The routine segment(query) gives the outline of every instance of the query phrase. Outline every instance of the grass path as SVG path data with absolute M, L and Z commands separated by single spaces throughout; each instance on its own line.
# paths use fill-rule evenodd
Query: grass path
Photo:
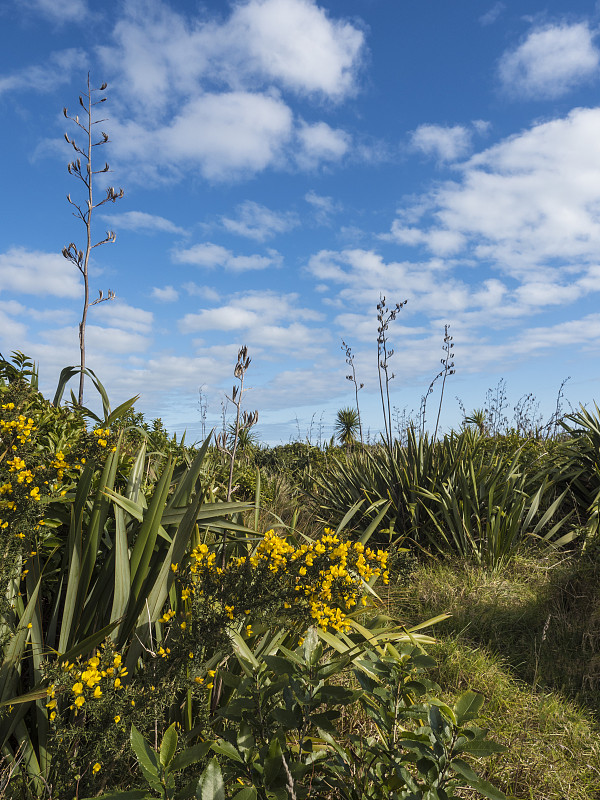
M 429 651 L 440 663 L 435 678 L 450 697 L 470 687 L 486 696 L 482 724 L 490 729 L 490 735 L 507 746 L 508 750 L 487 760 L 485 777 L 518 800 L 593 800 L 600 797 L 600 693 L 594 672 L 600 665 L 600 559 L 593 553 L 582 559 L 520 557 L 502 575 L 490 575 L 463 562 L 439 561 L 401 571 L 388 599 L 390 612 L 410 624 L 447 610 L 454 616 L 437 627 L 438 644 Z M 476 797 L 466 791 L 464 798 Z

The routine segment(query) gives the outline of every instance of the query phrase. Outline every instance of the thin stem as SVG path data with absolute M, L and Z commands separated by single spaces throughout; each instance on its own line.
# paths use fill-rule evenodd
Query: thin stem
M 87 168 L 88 180 L 86 184 L 88 188 L 88 209 L 85 220 L 86 230 L 86 248 L 82 272 L 84 280 L 84 301 L 82 317 L 79 329 L 80 357 L 80 372 L 78 401 L 79 405 L 83 405 L 85 369 L 86 364 L 85 337 L 86 326 L 89 303 L 89 283 L 88 272 L 89 258 L 92 246 L 91 241 L 91 215 L 93 206 L 92 171 L 92 110 L 90 80 L 90 75 L 88 71 L 87 82 L 87 107 L 86 112 L 88 119 L 87 133 L 88 137 L 88 150 L 84 155 L 87 160 Z

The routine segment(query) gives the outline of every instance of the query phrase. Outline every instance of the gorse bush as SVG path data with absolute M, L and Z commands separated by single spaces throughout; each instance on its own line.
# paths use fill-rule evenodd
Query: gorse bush
M 227 617 L 232 620 L 241 612 L 248 616 L 257 603 L 263 603 L 270 595 L 277 606 L 281 605 L 304 624 L 310 618 L 324 629 L 348 630 L 350 626 L 346 617 L 362 601 L 367 604 L 365 588 L 368 583 L 381 576 L 384 583 L 390 582 L 387 567 L 388 553 L 380 549 L 376 552 L 362 543 L 345 541 L 329 528 L 315 541 L 295 546 L 272 530 L 267 532 L 248 556 L 235 557 L 224 567 L 218 567 L 217 554 L 205 544 L 198 545 L 191 553 L 190 579 L 185 597 L 193 597 L 197 602 L 215 609 L 223 609 Z

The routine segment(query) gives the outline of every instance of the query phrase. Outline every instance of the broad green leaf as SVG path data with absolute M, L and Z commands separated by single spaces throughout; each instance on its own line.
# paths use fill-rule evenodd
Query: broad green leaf
M 227 741 L 222 739 L 220 739 L 211 743 L 211 749 L 215 752 L 239 763 L 243 763 L 243 760 L 234 745 Z
M 47 692 L 46 687 L 34 689 L 24 694 L 19 695 L 0 702 L 0 707 L 10 705 L 17 705 L 23 703 L 27 703 L 47 697 Z
M 171 763 L 171 772 L 176 772 L 202 760 L 210 750 L 211 742 L 202 742 L 186 749 L 175 757 Z
M 136 395 L 120 405 L 105 418 L 104 423 L 108 428 L 112 425 L 126 413 L 137 401 L 140 396 Z
M 127 535 L 124 515 L 121 508 L 115 506 L 114 574 L 114 589 L 113 600 L 110 618 L 110 622 L 120 621 L 126 611 L 130 600 L 131 584 Z M 117 632 L 113 632 L 113 639 L 117 636 Z
M 146 577 L 150 563 L 169 490 L 174 467 L 171 457 L 169 456 L 167 463 L 156 486 L 151 500 L 138 533 L 136 541 L 131 555 L 130 564 L 132 579 L 132 594 L 136 599 L 139 595 L 141 587 Z
M 69 562 L 67 587 L 62 616 L 58 646 L 59 652 L 64 652 L 68 647 L 75 616 L 77 591 L 78 591 L 81 567 L 81 562 L 83 549 L 82 542 L 82 523 L 83 503 L 77 503 L 77 496 L 83 487 L 79 485 L 76 494 L 76 501 L 71 508 L 70 519 L 70 527 L 68 541 L 69 550 L 68 554 Z M 57 610 L 60 598 L 60 594 L 57 598 Z
M 484 702 L 484 696 L 480 693 L 469 690 L 460 696 L 454 707 L 457 725 L 461 725 L 476 718 Z
M 164 734 L 159 753 L 160 761 L 163 769 L 167 769 L 172 762 L 177 746 L 178 738 L 176 728 L 176 723 L 172 723 Z
M 160 770 L 159 761 L 157 755 L 136 727 L 132 723 L 130 738 L 132 748 L 137 758 L 139 766 L 150 786 L 154 789 L 160 791 Z
M 478 738 L 464 744 L 457 749 L 461 752 L 465 752 L 478 757 L 487 757 L 495 753 L 505 752 L 507 748 L 505 746 L 488 739 Z
M 255 787 L 245 787 L 233 796 L 233 800 L 256 800 L 257 796 L 257 791 Z
M 369 540 L 389 510 L 391 504 L 391 500 L 384 504 L 382 509 L 379 513 L 362 534 L 359 540 L 362 544 L 366 544 Z M 372 505 L 370 509 L 368 509 L 367 513 L 380 503 L 385 501 L 378 501 L 378 503 Z
M 282 752 L 280 743 L 278 739 L 274 737 L 269 744 L 268 753 L 264 763 L 264 779 L 267 786 L 271 785 L 281 770 L 283 765 L 282 758 Z
M 347 524 L 357 512 L 361 505 L 365 502 L 364 499 L 358 501 L 349 509 L 336 529 L 336 534 L 342 532 Z
M 187 507 L 189 504 L 201 471 L 203 461 L 211 441 L 213 431 L 211 430 L 186 473 L 182 481 L 180 481 L 168 503 L 166 509 L 167 515 L 174 507 Z
M 451 762 L 451 768 L 468 782 L 471 787 L 474 788 L 484 796 L 490 800 L 507 800 L 506 795 L 501 791 L 486 781 L 480 778 L 470 767 L 467 763 L 460 759 L 455 758 Z
M 203 771 L 199 779 L 196 791 L 196 796 L 197 800 L 225 800 L 225 792 L 223 780 L 219 764 L 215 756 Z
M 144 514 L 146 510 L 143 505 L 110 489 L 105 489 L 105 495 L 109 498 L 118 506 L 139 522 L 142 522 L 144 518 Z
M 0 701 L 14 693 L 13 688 L 16 684 L 18 676 L 17 668 L 23 658 L 25 646 L 29 633 L 28 625 L 31 623 L 37 607 L 37 602 L 42 580 L 41 576 L 36 586 L 19 621 L 19 627 L 17 632 L 9 641 L 5 648 L 3 657 L 0 667 Z

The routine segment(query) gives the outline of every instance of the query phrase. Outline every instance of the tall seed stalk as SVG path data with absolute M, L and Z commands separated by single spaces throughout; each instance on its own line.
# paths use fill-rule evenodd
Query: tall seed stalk
M 247 347 L 243 346 L 238 352 L 237 361 L 234 370 L 234 376 L 239 382 L 239 386 L 233 385 L 231 397 L 226 396 L 226 400 L 232 403 L 236 409 L 236 416 L 233 428 L 231 446 L 227 441 L 227 432 L 225 428 L 215 439 L 218 449 L 229 458 L 229 475 L 227 495 L 227 503 L 231 498 L 233 483 L 233 476 L 235 461 L 240 435 L 243 431 L 247 431 L 258 422 L 258 411 L 242 413 L 241 408 L 244 390 L 244 382 L 245 374 L 251 362 L 250 358 L 247 354 Z
M 389 373 L 389 359 L 394 355 L 394 350 L 388 348 L 388 340 L 387 336 L 390 323 L 394 321 L 398 313 L 407 304 L 407 300 L 396 304 L 394 308 L 390 310 L 387 306 L 385 296 L 381 296 L 377 308 L 378 334 L 377 339 L 378 373 L 380 392 L 385 430 L 385 439 L 390 452 L 393 444 L 391 410 L 389 390 L 389 383 L 396 376 Z
M 237 360 L 234 370 L 234 377 L 239 381 L 239 386 L 233 385 L 231 397 L 226 395 L 226 400 L 232 403 L 236 409 L 236 416 L 233 430 L 231 447 L 228 443 L 228 437 L 225 425 L 225 406 L 223 409 L 224 429 L 219 435 L 215 435 L 215 442 L 218 450 L 229 458 L 229 474 L 227 494 L 227 502 L 230 502 L 233 488 L 233 476 L 237 449 L 239 440 L 240 432 L 247 431 L 258 422 L 258 411 L 242 413 L 241 408 L 244 390 L 244 382 L 245 374 L 251 362 L 250 358 L 247 354 L 247 348 L 244 344 L 238 352 Z M 225 566 L 226 550 L 226 532 L 223 530 L 221 565 Z
M 440 360 L 443 368 L 441 373 L 443 377 L 439 404 L 435 430 L 433 439 L 436 440 L 438 429 L 444 394 L 446 379 L 451 375 L 455 374 L 453 343 L 453 337 L 449 335 L 449 324 L 445 324 L 445 331 L 443 349 L 446 356 Z
M 364 383 L 358 383 L 356 376 L 354 361 L 354 357 L 350 346 L 346 344 L 344 340 L 342 340 L 342 348 L 345 352 L 346 358 L 346 362 L 350 367 L 352 371 L 350 375 L 346 375 L 346 379 L 353 382 L 355 390 L 356 408 L 358 420 L 361 444 L 362 446 L 364 444 L 361 418 L 358 397 L 358 392 L 364 387 Z
M 454 356 L 453 349 L 453 337 L 449 335 L 449 324 L 446 324 L 442 348 L 446 355 L 440 360 L 443 368 L 433 379 L 430 384 L 427 391 L 421 400 L 421 407 L 420 411 L 421 423 L 421 436 L 425 436 L 426 412 L 427 397 L 433 393 L 434 386 L 439 378 L 443 378 L 440 398 L 433 441 L 435 441 L 439 426 L 439 421 L 442 407 L 446 380 L 449 375 L 455 374 L 454 363 L 452 360 Z
M 80 122 L 79 115 L 69 116 L 67 108 L 63 108 L 64 117 L 72 121 L 82 130 L 86 137 L 86 143 L 82 148 L 65 132 L 65 139 L 83 159 L 83 169 L 82 160 L 79 156 L 67 166 L 69 174 L 81 180 L 87 191 L 87 201 L 81 206 L 72 200 L 69 193 L 66 200 L 76 209 L 72 214 L 82 221 L 86 229 L 86 243 L 85 250 L 79 250 L 73 241 L 61 251 L 63 256 L 77 267 L 83 276 L 84 284 L 84 299 L 82 317 L 79 325 L 80 375 L 78 399 L 79 405 L 83 405 L 84 389 L 84 372 L 86 364 L 86 351 L 85 338 L 88 309 L 90 305 L 95 305 L 105 301 L 114 299 L 115 295 L 110 289 L 106 298 L 100 289 L 99 297 L 90 303 L 88 270 L 91 251 L 97 246 L 115 241 L 117 235 L 112 231 L 107 231 L 106 238 L 93 244 L 92 239 L 92 211 L 108 202 L 114 202 L 124 196 L 123 188 L 117 191 L 112 187 L 106 188 L 106 196 L 97 203 L 93 203 L 93 176 L 102 173 L 106 173 L 110 169 L 107 162 L 101 170 L 94 170 L 92 162 L 93 148 L 105 144 L 109 141 L 108 134 L 102 131 L 99 141 L 92 141 L 93 126 L 102 123 L 107 119 L 93 120 L 93 107 L 106 101 L 106 96 L 94 101 L 93 92 L 103 92 L 107 86 L 105 82 L 97 89 L 92 89 L 90 83 L 90 75 L 88 71 L 87 80 L 87 92 L 79 96 L 79 103 L 84 112 L 86 121 Z

